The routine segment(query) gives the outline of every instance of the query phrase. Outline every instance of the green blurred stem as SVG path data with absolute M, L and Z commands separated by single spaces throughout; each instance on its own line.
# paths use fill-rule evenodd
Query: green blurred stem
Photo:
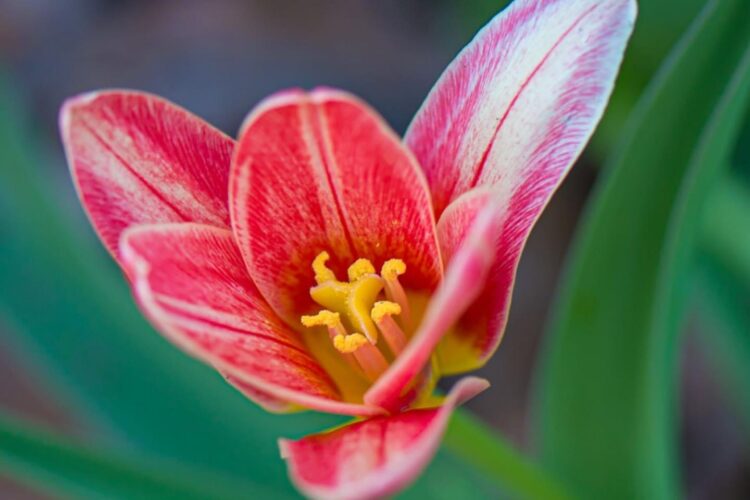
M 558 483 L 544 471 L 518 452 L 507 442 L 485 424 L 468 412 L 460 410 L 453 415 L 443 443 L 444 448 L 482 473 L 500 488 L 517 498 L 560 500 L 570 498 Z
M 716 190 L 706 207 L 705 216 L 701 229 L 700 242 L 702 249 L 715 258 L 725 267 L 746 284 L 750 284 L 750 233 L 747 229 L 750 225 L 750 190 L 738 181 L 730 178 L 724 181 Z

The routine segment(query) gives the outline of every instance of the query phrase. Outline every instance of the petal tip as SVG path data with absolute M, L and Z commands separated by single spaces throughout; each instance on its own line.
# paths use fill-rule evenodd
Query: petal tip
M 351 93 L 344 90 L 333 87 L 325 86 L 316 86 L 310 93 L 310 98 L 315 102 L 320 104 L 331 101 L 346 102 L 353 102 L 358 105 L 363 106 L 361 105 L 367 106 L 363 100 Z
M 461 379 L 453 388 L 450 392 L 448 399 L 451 405 L 456 406 L 462 405 L 490 387 L 490 382 L 486 379 L 471 376 Z
M 280 438 L 276 441 L 279 448 L 281 459 L 285 460 L 289 458 L 291 454 L 290 448 L 290 440 L 284 438 Z
M 66 147 L 69 140 L 69 136 L 73 121 L 76 111 L 84 108 L 101 95 L 102 91 L 97 90 L 82 93 L 66 98 L 61 105 L 58 117 L 58 123 L 61 134 Z
M 261 100 L 245 117 L 239 129 L 237 136 L 238 138 L 242 137 L 247 129 L 258 117 L 272 109 L 278 108 L 294 104 L 302 100 L 307 98 L 307 93 L 304 89 L 297 87 L 293 87 L 287 89 L 281 90 L 274 93 Z

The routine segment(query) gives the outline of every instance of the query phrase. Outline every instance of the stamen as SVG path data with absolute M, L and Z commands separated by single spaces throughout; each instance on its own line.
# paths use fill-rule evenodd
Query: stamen
M 318 254 L 313 261 L 312 266 L 315 275 L 315 279 L 318 284 L 322 284 L 329 281 L 336 281 L 336 277 L 334 272 L 326 266 L 326 262 L 331 258 L 327 251 L 323 251 Z
M 343 336 L 336 336 L 333 340 L 335 348 L 343 353 L 352 353 L 356 359 L 365 375 L 370 381 L 374 382 L 387 368 L 388 364 L 385 358 L 375 345 L 370 343 L 365 336 L 359 333 L 352 333 L 354 334 Z
M 384 279 L 389 280 L 395 280 L 401 275 L 405 274 L 406 270 L 406 266 L 404 261 L 400 259 L 390 259 L 385 262 L 381 268 L 381 275 Z
M 387 301 L 377 301 L 373 306 L 371 313 L 371 317 L 376 323 L 382 320 L 383 317 L 388 316 L 397 315 L 401 313 L 401 308 L 399 304 L 393 302 Z
M 309 328 L 317 326 L 326 326 L 328 330 L 330 339 L 334 342 L 334 346 L 336 346 L 336 338 L 347 336 L 347 332 L 340 319 L 340 314 L 327 310 L 321 310 L 317 315 L 305 315 L 301 317 L 301 322 L 304 326 Z M 353 355 L 340 349 L 336 348 L 342 353 L 342 356 L 352 369 L 359 372 L 361 368 L 360 367 Z
M 411 312 L 409 306 L 408 299 L 404 290 L 397 277 L 406 273 L 406 266 L 404 261 L 400 259 L 390 259 L 385 262 L 381 268 L 381 275 L 385 281 L 386 296 L 390 301 L 398 303 L 401 308 L 402 325 L 407 329 L 411 329 Z
M 333 338 L 334 347 L 342 353 L 352 353 L 368 342 L 365 336 L 359 333 L 355 333 L 350 335 L 338 335 Z
M 360 258 L 350 265 L 347 272 L 348 276 L 350 282 L 354 282 L 362 276 L 366 274 L 375 274 L 375 269 L 372 263 L 368 259 L 364 258 Z
M 303 315 L 301 318 L 301 323 L 306 327 L 322 326 L 333 327 L 337 325 L 341 325 L 340 316 L 339 314 L 328 310 L 321 310 L 317 315 Z
M 394 302 L 386 301 L 377 301 L 374 305 L 371 311 L 371 317 L 379 329 L 394 355 L 400 354 L 406 345 L 407 339 L 403 331 L 392 317 L 401 313 L 402 309 L 400 305 Z

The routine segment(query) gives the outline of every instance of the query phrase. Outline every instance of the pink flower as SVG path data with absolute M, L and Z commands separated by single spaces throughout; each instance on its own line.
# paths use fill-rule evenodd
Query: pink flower
M 61 111 L 61 129 L 71 169 L 82 202 L 99 236 L 127 275 L 140 308 L 163 334 L 190 354 L 211 365 L 243 393 L 270 411 L 281 412 L 305 408 L 360 417 L 356 422 L 339 429 L 280 444 L 294 483 L 309 496 L 332 498 L 372 497 L 390 494 L 413 480 L 434 454 L 453 407 L 488 387 L 485 380 L 465 377 L 444 400 L 431 394 L 438 378 L 482 367 L 498 346 L 506 323 L 517 262 L 532 226 L 590 136 L 605 107 L 636 14 L 634 0 L 518 0 L 488 24 L 446 70 L 415 117 L 403 142 L 373 110 L 352 95 L 333 89 L 287 90 L 262 101 L 247 117 L 236 142 L 189 113 L 155 96 L 129 91 L 94 92 L 68 100 Z

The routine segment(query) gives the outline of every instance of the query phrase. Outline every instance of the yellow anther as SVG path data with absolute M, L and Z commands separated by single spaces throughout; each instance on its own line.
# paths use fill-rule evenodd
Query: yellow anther
M 342 353 L 353 353 L 368 342 L 365 336 L 359 333 L 355 333 L 348 335 L 336 335 L 333 339 L 333 343 L 335 348 Z
M 390 281 L 395 280 L 398 276 L 403 275 L 406 271 L 406 265 L 404 261 L 400 259 L 390 259 L 385 262 L 381 268 L 381 276 L 386 280 Z
M 364 258 L 360 258 L 350 265 L 347 272 L 348 276 L 350 282 L 354 282 L 362 276 L 366 274 L 375 274 L 375 269 L 372 263 L 368 259 Z
M 312 265 L 315 275 L 315 279 L 318 284 L 320 284 L 331 281 L 336 281 L 336 277 L 333 271 L 326 266 L 326 262 L 331 258 L 327 251 L 323 251 L 318 254 L 313 261 Z
M 370 314 L 372 319 L 377 323 L 381 321 L 383 317 L 388 316 L 399 315 L 401 312 L 401 306 L 397 303 L 389 301 L 377 301 L 373 306 Z
M 339 313 L 334 312 L 327 310 L 321 310 L 317 315 L 305 315 L 301 317 L 301 323 L 306 327 L 324 326 L 331 327 L 335 327 L 341 323 Z

